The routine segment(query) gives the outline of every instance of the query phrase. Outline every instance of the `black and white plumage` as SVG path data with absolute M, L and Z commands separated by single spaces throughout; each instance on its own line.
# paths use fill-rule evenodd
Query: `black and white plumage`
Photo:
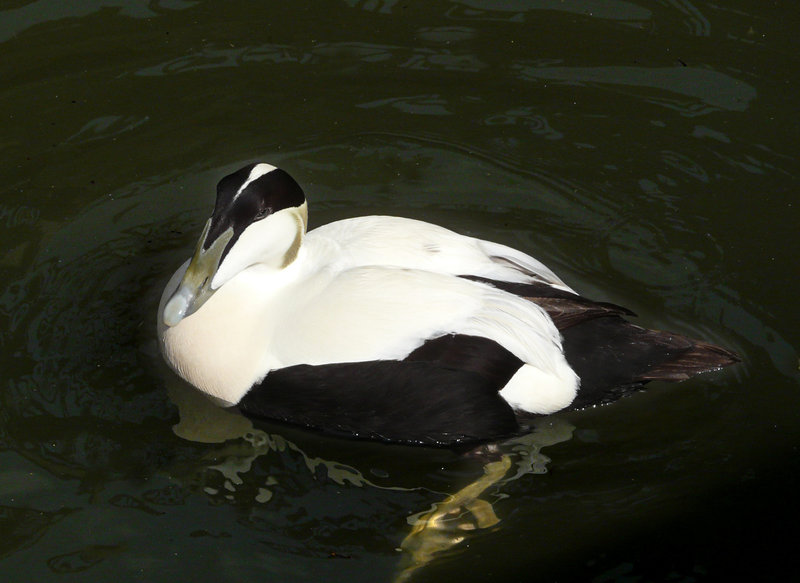
M 429 223 L 396 217 L 370 216 L 337 221 L 306 233 L 307 205 L 303 190 L 287 173 L 268 164 L 254 164 L 221 179 L 216 204 L 192 258 L 178 270 L 167 285 L 159 309 L 159 333 L 165 359 L 180 376 L 227 407 L 236 404 L 243 412 L 333 433 L 401 443 L 447 446 L 493 439 L 519 432 L 518 415 L 542 414 L 609 401 L 652 380 L 679 380 L 738 361 L 736 356 L 725 349 L 674 334 L 644 329 L 627 322 L 628 309 L 582 298 L 538 260 L 509 247 L 460 235 Z

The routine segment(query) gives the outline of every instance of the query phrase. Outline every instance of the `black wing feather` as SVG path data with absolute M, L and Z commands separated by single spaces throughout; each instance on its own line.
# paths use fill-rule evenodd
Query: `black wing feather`
M 428 341 L 407 356 L 405 361 L 423 361 L 435 363 L 439 366 L 472 372 L 480 375 L 492 383 L 496 390 L 502 389 L 508 382 L 514 374 L 523 364 L 521 360 L 509 351 L 494 341 L 482 337 L 467 335 L 448 334 Z
M 636 314 L 628 309 L 608 302 L 597 302 L 565 290 L 560 290 L 543 283 L 523 283 L 499 281 L 475 276 L 460 276 L 463 278 L 489 285 L 529 300 L 543 308 L 548 314 L 559 330 L 579 324 L 584 321 L 600 317 L 615 315 L 622 316 L 635 316 Z

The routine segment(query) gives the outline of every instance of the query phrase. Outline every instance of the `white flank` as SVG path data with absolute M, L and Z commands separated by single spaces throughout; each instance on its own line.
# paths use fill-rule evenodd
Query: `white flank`
M 560 367 L 559 374 L 553 374 L 529 365 L 523 365 L 499 393 L 514 409 L 539 414 L 550 414 L 567 407 L 574 399 L 577 393 L 578 385 L 578 378 L 565 361 Z

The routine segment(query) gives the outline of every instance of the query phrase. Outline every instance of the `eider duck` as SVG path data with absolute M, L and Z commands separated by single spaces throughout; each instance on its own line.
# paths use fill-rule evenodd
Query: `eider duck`
M 236 406 L 246 415 L 291 423 L 327 433 L 398 443 L 450 447 L 499 439 L 520 432 L 520 418 L 612 401 L 652 380 L 679 380 L 738 361 L 729 350 L 676 334 L 641 328 L 625 320 L 633 313 L 619 306 L 583 298 L 538 260 L 506 246 L 461 235 L 429 223 L 400 217 L 366 216 L 338 221 L 307 232 L 307 201 L 302 188 L 287 172 L 266 163 L 248 165 L 219 181 L 215 207 L 200 236 L 194 255 L 173 276 L 162 295 L 158 323 L 162 353 L 177 374 L 224 406 Z

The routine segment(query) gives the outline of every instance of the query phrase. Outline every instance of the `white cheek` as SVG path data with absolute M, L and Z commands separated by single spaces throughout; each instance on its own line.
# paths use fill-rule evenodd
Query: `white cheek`
M 237 274 L 250 266 L 257 264 L 264 264 L 280 267 L 287 250 L 296 239 L 298 232 L 298 223 L 287 208 L 254 223 L 247 227 L 234 244 L 218 268 L 211 285 L 212 289 L 218 289 Z

